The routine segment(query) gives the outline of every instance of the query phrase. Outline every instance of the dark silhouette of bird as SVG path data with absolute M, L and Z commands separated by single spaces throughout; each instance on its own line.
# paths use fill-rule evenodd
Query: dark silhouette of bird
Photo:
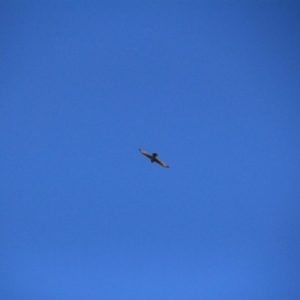
M 151 160 L 151 163 L 155 162 L 166 168 L 169 168 L 169 166 L 165 163 L 157 158 L 158 154 L 157 153 L 153 153 L 151 154 L 145 151 L 146 150 L 139 149 L 140 152 Z

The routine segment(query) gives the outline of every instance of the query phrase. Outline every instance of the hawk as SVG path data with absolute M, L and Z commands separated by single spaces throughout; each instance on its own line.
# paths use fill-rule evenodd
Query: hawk
M 140 152 L 151 160 L 151 163 L 155 162 L 166 168 L 169 168 L 169 166 L 165 163 L 157 158 L 158 153 L 154 153 L 150 154 L 144 150 L 140 149 L 139 150 Z

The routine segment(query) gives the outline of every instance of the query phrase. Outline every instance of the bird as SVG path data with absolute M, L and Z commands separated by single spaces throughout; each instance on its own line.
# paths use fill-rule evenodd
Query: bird
M 157 153 L 153 153 L 151 154 L 145 151 L 146 150 L 139 149 L 140 152 L 151 160 L 151 163 L 155 162 L 166 168 L 169 168 L 169 166 L 165 163 L 157 158 L 158 154 Z

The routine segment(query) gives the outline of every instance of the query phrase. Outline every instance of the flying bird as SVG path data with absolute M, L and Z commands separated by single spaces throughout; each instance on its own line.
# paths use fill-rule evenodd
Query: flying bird
M 153 153 L 151 154 L 145 151 L 146 150 L 139 149 L 140 152 L 151 160 L 151 163 L 155 162 L 166 168 L 169 168 L 169 166 L 165 163 L 157 158 L 158 153 Z

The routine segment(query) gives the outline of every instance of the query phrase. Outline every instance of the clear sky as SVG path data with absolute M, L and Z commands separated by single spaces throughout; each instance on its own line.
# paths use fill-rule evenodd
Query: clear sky
M 4 300 L 33 299 L 124 299 L 249 300 L 300 299 L 300 31 L 300 1 L 227 1 L 0 1 L 0 215 L 0 298 Z M 171 166 L 168 170 L 152 163 L 138 152 L 139 148 L 158 153 L 160 158 Z

